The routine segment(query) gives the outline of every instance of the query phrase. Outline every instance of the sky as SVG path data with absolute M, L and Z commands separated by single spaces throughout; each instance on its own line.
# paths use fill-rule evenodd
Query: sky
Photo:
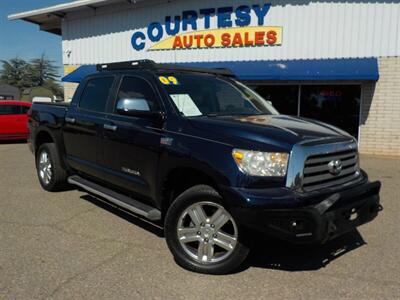
M 0 0 L 0 60 L 7 60 L 17 56 L 27 60 L 39 57 L 44 53 L 49 59 L 54 60 L 59 69 L 59 73 L 62 74 L 62 61 L 61 38 L 60 36 L 45 32 L 39 30 L 39 26 L 34 24 L 19 20 L 15 21 L 8 21 L 7 16 L 11 14 L 50 6 L 62 3 L 71 2 L 67 0 Z

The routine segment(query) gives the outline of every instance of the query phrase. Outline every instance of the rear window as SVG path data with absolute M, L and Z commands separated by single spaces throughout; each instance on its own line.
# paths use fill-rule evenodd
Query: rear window
M 79 105 L 80 108 L 89 110 L 97 112 L 105 112 L 107 101 L 115 77 L 105 77 L 103 78 L 97 78 L 89 80 L 86 85 L 80 100 Z
M 27 114 L 30 108 L 31 107 L 25 106 L 21 106 L 20 108 L 21 110 L 21 114 Z
M 21 114 L 21 107 L 16 105 L 0 105 L 0 115 L 12 115 Z

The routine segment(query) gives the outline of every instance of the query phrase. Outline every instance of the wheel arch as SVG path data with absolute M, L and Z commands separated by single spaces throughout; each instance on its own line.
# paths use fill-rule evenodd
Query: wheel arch
M 55 140 L 51 133 L 49 131 L 42 129 L 37 132 L 35 139 L 34 152 L 36 153 L 42 144 L 47 143 L 55 143 Z
M 35 135 L 34 144 L 34 154 L 36 155 L 37 152 L 41 145 L 47 143 L 54 143 L 56 147 L 58 153 L 63 167 L 66 168 L 67 166 L 64 161 L 64 157 L 60 144 L 60 140 L 52 131 L 45 127 L 39 127 Z
M 177 167 L 169 171 L 162 182 L 161 187 L 161 209 L 164 216 L 169 207 L 176 197 L 188 189 L 194 186 L 203 184 L 204 185 L 209 185 L 220 193 L 217 179 L 207 172 L 203 170 L 196 168 L 183 166 L 185 167 Z

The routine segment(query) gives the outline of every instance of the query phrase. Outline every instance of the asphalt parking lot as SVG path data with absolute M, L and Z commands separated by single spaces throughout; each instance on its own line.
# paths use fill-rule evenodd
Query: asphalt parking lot
M 382 199 L 384 210 L 376 220 L 345 236 L 320 247 L 293 246 L 266 238 L 253 251 L 245 266 L 233 274 L 225 276 L 208 276 L 191 273 L 182 269 L 176 265 L 168 250 L 160 229 L 80 191 L 70 191 L 54 194 L 45 192 L 41 189 L 36 177 L 33 160 L 26 144 L 4 144 L 0 145 L 0 299 L 232 299 L 240 298 L 255 299 L 400 299 L 400 224 L 400 160 L 368 157 L 362 157 L 362 165 L 369 173 L 372 179 L 379 179 L 383 182 Z

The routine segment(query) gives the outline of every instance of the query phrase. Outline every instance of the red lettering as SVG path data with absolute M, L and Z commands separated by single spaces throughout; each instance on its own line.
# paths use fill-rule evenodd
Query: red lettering
M 195 35 L 194 38 L 196 40 L 196 44 L 199 49 L 201 46 L 201 42 L 203 38 L 203 35 Z
M 173 49 L 179 48 L 183 48 L 183 46 L 182 41 L 180 36 L 176 36 L 174 40 L 173 47 Z
M 256 31 L 258 32 L 255 32 L 255 45 L 264 45 L 264 38 L 265 32 L 260 31 Z
M 214 46 L 215 42 L 215 36 L 211 34 L 207 34 L 204 38 L 204 42 L 207 47 L 211 47 Z
M 246 32 L 245 35 L 245 39 L 244 44 L 247 46 L 252 46 L 254 45 L 254 41 L 250 39 L 249 34 L 249 32 Z
M 272 45 L 276 44 L 277 40 L 277 32 L 275 31 L 268 31 L 267 34 L 267 43 L 268 45 Z
M 183 45 L 187 48 L 191 48 L 193 45 L 193 36 L 191 35 L 189 36 L 183 36 Z
M 231 35 L 228 33 L 223 33 L 221 36 L 221 45 L 224 47 L 228 47 L 231 43 Z
M 243 46 L 243 42 L 242 37 L 240 33 L 236 33 L 234 36 L 233 40 L 232 41 L 232 46 Z

